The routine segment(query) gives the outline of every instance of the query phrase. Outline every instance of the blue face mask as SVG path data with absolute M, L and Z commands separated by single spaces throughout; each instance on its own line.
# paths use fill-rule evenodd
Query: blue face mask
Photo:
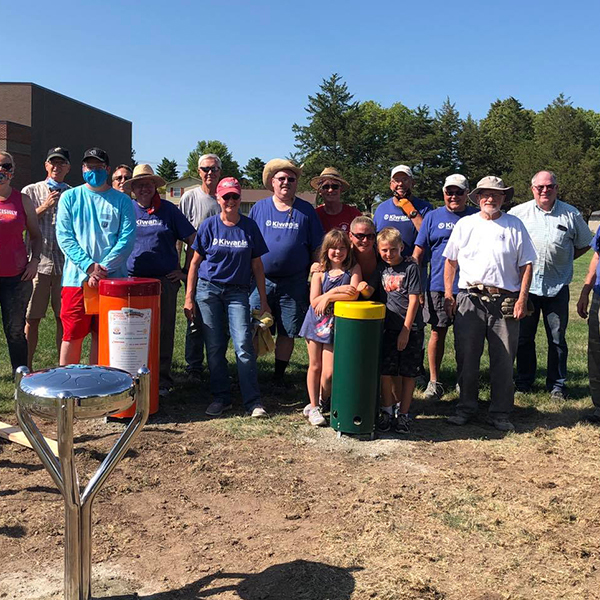
M 107 171 L 104 169 L 94 169 L 94 170 L 83 171 L 83 178 L 86 183 L 92 187 L 96 188 L 101 187 L 106 183 L 108 175 Z
M 56 181 L 49 177 L 46 180 L 46 182 L 51 191 L 61 191 L 65 189 L 67 189 L 68 186 L 64 183 L 60 182 L 56 182 Z

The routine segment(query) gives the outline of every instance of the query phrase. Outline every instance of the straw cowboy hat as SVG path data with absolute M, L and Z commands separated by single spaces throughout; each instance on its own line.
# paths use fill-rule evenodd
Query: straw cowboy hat
M 339 172 L 336 168 L 332 167 L 326 167 L 318 177 L 314 177 L 310 180 L 310 184 L 312 188 L 318 191 L 325 180 L 333 180 L 339 183 L 341 186 L 342 193 L 346 191 L 350 188 L 350 186 L 347 181 L 342 178 Z
M 269 161 L 265 166 L 263 172 L 263 184 L 265 188 L 271 191 L 274 191 L 272 185 L 272 179 L 277 172 L 284 170 L 293 171 L 298 179 L 302 173 L 302 167 L 297 166 L 289 160 L 280 158 L 276 158 Z
M 154 174 L 152 167 L 148 164 L 139 164 L 134 169 L 132 178 L 126 181 L 123 186 L 125 191 L 130 192 L 133 183 L 145 180 L 151 180 L 157 188 L 167 185 L 162 177 Z
M 476 188 L 468 195 L 469 199 L 477 204 L 476 196 L 483 190 L 486 189 L 500 191 L 504 192 L 506 202 L 510 202 L 514 194 L 514 188 L 506 186 L 501 178 L 493 176 L 486 176 L 479 181 Z

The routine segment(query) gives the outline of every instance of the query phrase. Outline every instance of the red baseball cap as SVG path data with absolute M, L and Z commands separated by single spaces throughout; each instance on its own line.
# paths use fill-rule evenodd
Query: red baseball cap
M 241 196 L 241 188 L 240 184 L 236 178 L 231 177 L 227 177 L 220 181 L 217 187 L 217 194 L 220 198 L 229 193 L 236 193 Z

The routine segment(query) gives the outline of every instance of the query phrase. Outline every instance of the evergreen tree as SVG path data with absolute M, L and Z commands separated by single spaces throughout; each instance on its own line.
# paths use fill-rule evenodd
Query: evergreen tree
M 239 180 L 243 177 L 239 164 L 233 158 L 226 144 L 217 140 L 203 140 L 198 142 L 196 148 L 189 153 L 187 160 L 187 169 L 183 175 L 186 176 L 198 177 L 198 158 L 204 154 L 216 154 L 221 159 L 222 165 L 221 177 L 234 177 Z
M 252 189 L 259 189 L 263 188 L 262 174 L 266 163 L 258 157 L 254 157 L 249 159 L 243 170 L 245 184 Z
M 168 183 L 174 181 L 178 179 L 179 175 L 177 168 L 177 162 L 174 160 L 170 160 L 164 157 L 161 162 L 158 166 L 156 170 L 157 175 L 161 177 Z

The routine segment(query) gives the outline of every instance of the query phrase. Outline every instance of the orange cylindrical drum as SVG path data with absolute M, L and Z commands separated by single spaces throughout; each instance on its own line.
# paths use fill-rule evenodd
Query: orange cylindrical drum
M 157 413 L 159 406 L 159 345 L 160 323 L 160 301 L 161 285 L 159 280 L 147 278 L 130 277 L 119 279 L 109 279 L 101 280 L 99 286 L 99 346 L 98 359 L 99 365 L 116 367 L 124 370 L 135 376 L 139 368 L 146 365 L 150 370 L 150 414 Z M 135 403 L 130 409 L 112 416 L 122 418 L 133 417 L 135 413 Z

